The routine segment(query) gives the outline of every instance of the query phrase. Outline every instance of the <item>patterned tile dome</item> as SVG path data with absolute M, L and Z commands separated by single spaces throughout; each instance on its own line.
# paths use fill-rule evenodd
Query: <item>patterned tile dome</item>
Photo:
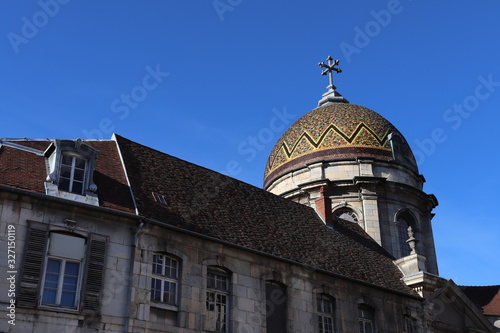
M 270 155 L 265 169 L 264 184 L 265 188 L 275 179 L 288 172 L 314 162 L 347 159 L 353 159 L 357 157 L 370 157 L 393 162 L 395 156 L 398 161 L 418 172 L 416 162 L 410 148 L 403 137 L 393 125 L 379 114 L 367 108 L 357 105 L 346 103 L 331 103 L 319 107 L 306 114 L 299 119 L 283 134 L 274 147 Z M 394 146 L 394 156 L 389 139 L 392 132 L 392 142 Z

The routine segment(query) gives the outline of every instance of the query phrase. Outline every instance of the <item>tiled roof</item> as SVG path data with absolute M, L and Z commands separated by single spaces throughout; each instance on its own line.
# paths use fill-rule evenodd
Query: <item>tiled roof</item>
M 336 221 L 333 230 L 326 227 L 312 208 L 292 202 L 258 188 L 131 141 L 116 135 L 116 141 L 83 141 L 99 151 L 95 166 L 94 181 L 98 187 L 99 206 L 134 213 L 134 207 L 117 147 L 118 143 L 139 212 L 143 216 L 246 248 L 296 262 L 320 270 L 325 270 L 350 278 L 408 294 L 414 294 L 401 280 L 402 274 L 392 262 L 393 258 L 354 223 Z M 47 174 L 45 157 L 4 145 L 0 149 L 0 184 L 38 193 L 45 193 L 44 184 Z M 51 144 L 49 140 L 17 141 L 14 143 L 44 151 Z M 164 196 L 165 204 L 158 203 L 151 192 Z
M 389 255 L 356 224 L 339 221 L 332 230 L 326 227 L 312 208 L 292 202 L 253 186 L 136 143 L 122 137 L 116 136 L 135 198 L 139 213 L 149 218 L 171 224 L 180 228 L 192 231 L 254 250 L 263 252 L 312 267 L 321 270 L 325 270 L 351 278 L 405 293 L 412 294 L 411 290 L 400 280 L 402 276 Z M 152 192 L 162 195 L 165 199 L 166 204 L 157 203 Z
M 127 212 L 134 213 L 135 211 L 120 158 L 114 141 L 83 141 L 87 144 L 99 151 L 95 164 L 94 181 L 98 187 L 97 194 L 99 198 L 99 206 L 105 207 Z M 5 145 L 0 148 L 0 184 L 39 193 L 45 193 L 44 183 L 47 177 L 46 158 L 33 153 L 14 148 Z M 33 148 L 43 152 L 48 148 L 52 141 L 48 140 L 31 140 L 21 141 L 15 140 L 13 143 L 27 147 Z
M 495 286 L 460 286 L 460 288 L 464 293 L 478 308 L 482 310 L 485 315 L 500 316 L 500 284 Z
M 386 160 L 392 160 L 391 146 L 387 136 L 391 133 L 400 133 L 392 124 L 379 114 L 367 108 L 358 105 L 346 103 L 336 103 L 321 106 L 311 111 L 300 118 L 287 130 L 277 142 L 270 154 L 265 170 L 264 186 L 266 187 L 275 179 L 281 175 L 293 169 L 313 162 L 340 159 L 350 159 L 358 157 L 371 157 Z M 415 159 L 408 144 L 403 143 L 401 149 L 407 163 L 412 169 L 417 170 Z

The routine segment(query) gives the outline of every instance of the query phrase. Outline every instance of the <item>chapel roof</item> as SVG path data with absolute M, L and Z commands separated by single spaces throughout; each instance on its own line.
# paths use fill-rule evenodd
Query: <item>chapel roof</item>
M 365 107 L 349 103 L 345 102 L 329 103 L 323 104 L 300 118 L 282 135 L 275 145 L 269 156 L 264 175 L 264 189 L 274 180 L 293 170 L 315 162 L 350 159 L 361 157 L 369 157 L 389 161 L 395 160 L 389 139 L 391 133 L 396 134 L 402 139 L 399 149 L 402 157 L 400 161 L 416 172 L 418 171 L 415 159 L 409 146 L 394 125 L 376 112 Z

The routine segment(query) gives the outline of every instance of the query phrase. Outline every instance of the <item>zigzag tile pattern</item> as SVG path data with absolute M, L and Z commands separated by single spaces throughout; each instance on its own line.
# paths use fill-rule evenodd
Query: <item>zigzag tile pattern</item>
M 381 151 L 380 158 L 388 159 L 391 149 L 388 139 L 389 133 L 398 131 L 393 125 L 377 113 L 367 108 L 357 105 L 346 103 L 339 103 L 319 107 L 306 114 L 296 121 L 283 135 L 278 141 L 271 153 L 266 166 L 265 177 L 278 168 L 297 158 L 306 159 L 305 155 L 325 150 L 333 150 L 330 159 L 336 159 L 335 152 L 336 148 L 366 148 L 374 151 L 375 156 L 377 150 Z M 336 158 L 357 157 L 355 156 L 346 156 L 345 149 L 342 149 L 342 155 Z M 357 149 L 352 149 L 354 155 Z M 321 154 L 323 159 L 325 154 Z

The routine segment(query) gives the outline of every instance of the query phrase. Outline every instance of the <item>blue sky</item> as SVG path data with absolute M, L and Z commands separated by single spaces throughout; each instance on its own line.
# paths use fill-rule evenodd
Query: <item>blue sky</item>
M 496 190 L 500 187 L 498 133 L 500 107 L 499 22 L 500 2 L 495 0 L 473 1 L 372 0 L 312 1 L 215 0 L 194 1 L 156 0 L 135 1 L 121 0 L 96 1 L 62 0 L 18 1 L 9 0 L 0 14 L 0 76 L 1 138 L 110 138 L 113 132 L 159 150 L 261 187 L 264 167 L 269 153 L 282 132 L 302 115 L 315 108 L 328 82 L 317 65 L 330 54 L 339 61 L 343 72 L 335 77 L 336 88 L 351 102 L 373 109 L 388 119 L 404 134 L 414 151 L 426 180 L 425 191 L 436 195 L 439 202 L 433 222 L 440 274 L 463 285 L 483 285 L 500 284 L 500 217 L 494 208 L 499 204 Z

